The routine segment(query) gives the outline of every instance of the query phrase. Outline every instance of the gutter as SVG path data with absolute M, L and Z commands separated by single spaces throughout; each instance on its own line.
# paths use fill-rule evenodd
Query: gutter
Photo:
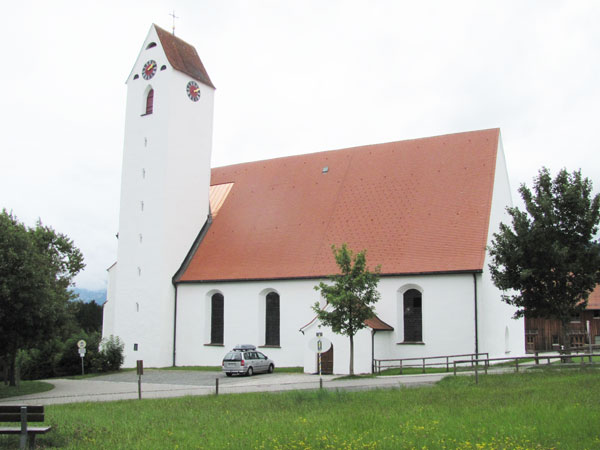
M 475 343 L 474 341 L 475 347 L 475 353 L 477 354 L 479 353 L 478 330 L 478 303 L 477 286 L 476 273 L 473 273 L 474 296 L 474 323 Z

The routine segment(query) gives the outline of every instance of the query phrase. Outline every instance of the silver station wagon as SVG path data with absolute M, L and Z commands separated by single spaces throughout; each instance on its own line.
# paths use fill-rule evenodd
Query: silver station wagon
M 274 370 L 274 362 L 261 352 L 256 351 L 256 347 L 252 345 L 238 345 L 231 351 L 226 354 L 222 363 L 222 369 L 228 377 L 234 374 L 253 376 L 253 374 L 262 372 L 271 374 Z

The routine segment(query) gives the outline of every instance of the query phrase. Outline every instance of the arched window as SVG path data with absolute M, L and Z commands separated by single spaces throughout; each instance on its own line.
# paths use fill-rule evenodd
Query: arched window
M 154 90 L 150 89 L 147 95 L 146 100 L 146 110 L 145 114 L 153 114 L 153 110 Z
M 280 346 L 280 295 L 274 292 L 270 292 L 266 297 L 266 309 L 265 332 L 265 345 Z
M 404 342 L 422 342 L 422 293 L 415 289 L 410 289 L 404 293 L 403 297 L 404 317 Z
M 219 293 L 215 293 L 211 298 L 211 344 L 223 344 L 224 328 L 224 296 Z

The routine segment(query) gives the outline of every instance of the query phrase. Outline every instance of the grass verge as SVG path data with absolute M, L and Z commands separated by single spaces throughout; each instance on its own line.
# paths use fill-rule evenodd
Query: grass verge
M 46 382 L 36 381 L 21 381 L 19 386 L 15 387 L 7 386 L 3 384 L 0 384 L 0 399 L 32 394 L 36 393 L 45 392 L 50 390 L 55 387 L 51 384 Z
M 101 449 L 278 449 L 486 449 L 575 449 L 580 450 L 600 448 L 600 370 L 584 369 L 480 376 L 480 383 L 476 386 L 471 376 L 447 377 L 434 387 L 351 392 L 345 391 L 299 391 L 273 394 L 262 393 L 103 403 L 88 403 L 47 406 L 47 421 L 55 427 L 51 433 L 37 438 L 40 448 Z M 0 436 L 0 448 L 10 448 L 17 442 L 14 436 Z

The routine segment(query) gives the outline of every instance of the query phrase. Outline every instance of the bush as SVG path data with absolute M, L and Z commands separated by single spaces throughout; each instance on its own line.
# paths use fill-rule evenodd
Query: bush
M 118 371 L 123 363 L 124 359 L 123 350 L 124 352 L 124 344 L 118 336 L 111 336 L 102 340 L 100 344 L 100 349 L 96 363 L 96 370 L 101 372 L 114 371 Z
M 55 375 L 60 376 L 77 375 L 81 374 L 81 357 L 79 353 L 77 344 L 79 340 L 86 340 L 86 353 L 84 359 L 84 368 L 87 373 L 94 371 L 94 361 L 97 359 L 99 351 L 100 333 L 92 333 L 88 334 L 82 331 L 74 334 L 65 341 L 64 346 L 55 366 Z

